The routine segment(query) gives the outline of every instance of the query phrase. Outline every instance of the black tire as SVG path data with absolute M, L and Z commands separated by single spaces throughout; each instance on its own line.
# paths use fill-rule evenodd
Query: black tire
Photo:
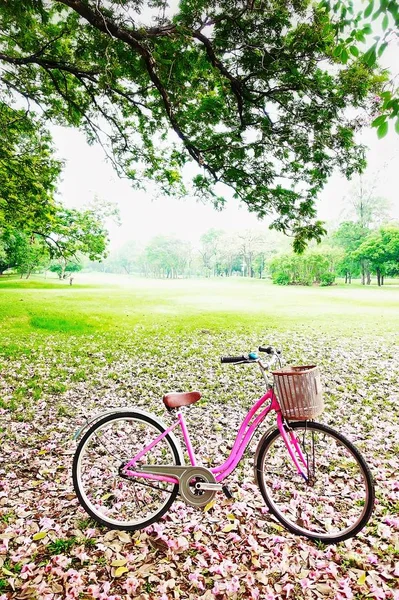
M 327 426 L 313 422 L 294 422 L 285 426 L 286 430 L 293 429 L 308 465 L 303 468 L 307 481 L 298 473 L 278 429 L 273 430 L 259 445 L 255 466 L 258 484 L 263 497 L 271 513 L 292 533 L 328 544 L 337 543 L 356 535 L 367 523 L 372 513 L 375 497 L 373 479 L 368 466 L 360 453 L 352 443 L 339 433 Z
M 72 471 L 74 488 L 80 503 L 87 513 L 99 523 L 109 528 L 132 531 L 144 528 L 156 521 L 169 509 L 176 497 L 179 488 L 178 484 L 131 478 L 121 474 L 121 467 L 161 433 L 165 431 L 161 424 L 149 416 L 133 411 L 126 411 L 109 414 L 93 424 L 80 441 L 74 457 Z M 180 456 L 172 437 L 168 434 L 143 457 L 143 462 L 150 464 L 181 465 Z

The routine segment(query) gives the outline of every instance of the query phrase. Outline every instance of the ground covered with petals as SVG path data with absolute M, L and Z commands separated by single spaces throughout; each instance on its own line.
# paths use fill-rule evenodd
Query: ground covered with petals
M 399 358 L 395 328 L 384 322 L 382 304 L 377 317 L 359 304 L 360 321 L 350 331 L 327 313 L 323 317 L 272 324 L 256 310 L 249 319 L 238 320 L 238 311 L 223 319 L 223 305 L 215 316 L 210 310 L 186 317 L 181 313 L 149 319 L 150 309 L 135 308 L 137 318 L 124 327 L 101 327 L 91 320 L 90 328 L 79 330 L 85 314 L 81 312 L 75 330 L 32 328 L 32 314 L 29 328 L 17 333 L 10 319 L 14 308 L 7 307 L 7 318 L 2 321 L 0 427 L 0 600 L 125 599 L 159 600 L 180 599 L 309 599 L 313 598 L 399 600 Z M 257 441 L 268 425 L 263 425 L 239 467 L 230 477 L 229 485 L 234 497 L 230 500 L 218 494 L 215 503 L 205 509 L 192 509 L 177 500 L 163 520 L 142 531 L 132 533 L 102 529 L 81 510 L 72 488 L 71 463 L 76 444 L 72 434 L 90 415 L 112 407 L 137 406 L 157 414 L 168 423 L 161 399 L 165 391 L 199 389 L 203 399 L 187 413 L 193 444 L 204 463 L 221 462 L 247 409 L 262 392 L 262 381 L 253 366 L 220 366 L 219 355 L 252 351 L 260 343 L 270 343 L 282 349 L 291 362 L 321 365 L 327 410 L 320 419 L 348 436 L 366 457 L 376 481 L 376 508 L 370 523 L 360 535 L 339 545 L 326 547 L 289 534 L 268 513 L 254 480 L 253 457 Z M 33 308 L 38 299 L 20 295 Z M 107 301 L 99 292 L 96 302 Z M 68 317 L 76 307 L 70 303 Z M 124 310 L 134 312 L 124 301 Z

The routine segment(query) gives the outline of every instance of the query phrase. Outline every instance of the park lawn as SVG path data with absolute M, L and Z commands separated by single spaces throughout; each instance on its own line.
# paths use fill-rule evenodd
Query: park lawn
M 255 584 L 264 597 L 286 598 L 285 585 L 294 585 L 295 598 L 311 598 L 308 588 L 338 599 L 346 589 L 356 598 L 377 597 L 393 598 L 399 559 L 399 427 L 397 407 L 399 398 L 399 359 L 397 341 L 399 322 L 399 287 L 334 286 L 330 288 L 277 287 L 265 281 L 236 279 L 198 280 L 150 280 L 78 274 L 75 285 L 41 278 L 30 280 L 0 279 L 0 361 L 2 393 L 0 397 L 0 440 L 4 465 L 0 464 L 0 593 L 9 598 L 32 598 L 29 583 L 40 577 L 43 595 L 54 593 L 54 600 L 63 599 L 74 584 L 84 599 L 97 598 L 111 584 L 108 594 L 128 599 L 129 577 L 137 578 L 136 596 L 148 600 L 159 599 L 166 580 L 175 580 L 166 598 L 198 598 L 211 591 L 219 568 L 227 582 L 238 574 L 239 590 L 234 598 L 247 599 Z M 166 419 L 160 398 L 168 390 L 200 389 L 203 400 L 188 413 L 194 444 L 205 461 L 225 454 L 229 427 L 234 430 L 251 402 L 263 392 L 260 378 L 253 367 L 221 366 L 219 358 L 222 354 L 239 354 L 255 349 L 259 343 L 271 343 L 281 348 L 290 362 L 321 365 L 325 387 L 326 410 L 321 419 L 349 436 L 366 456 L 376 478 L 378 503 L 372 521 L 361 535 L 329 550 L 294 537 L 261 512 L 262 500 L 253 485 L 252 452 L 230 478 L 235 497 L 232 504 L 218 497 L 216 506 L 206 513 L 189 509 L 178 503 L 169 517 L 163 520 L 159 529 L 118 536 L 99 529 L 79 508 L 71 486 L 70 465 L 75 443 L 70 437 L 86 416 L 111 407 L 140 406 Z M 231 519 L 234 513 L 241 543 L 220 531 Z M 125 560 L 129 573 L 116 578 L 112 560 Z M 200 572 L 203 589 L 190 582 L 188 572 Z M 24 564 L 31 564 L 24 579 L 19 575 Z M 295 567 L 283 577 L 287 560 Z M 60 561 L 65 566 L 63 576 L 57 570 Z M 226 566 L 230 564 L 241 565 L 239 572 Z M 174 573 L 159 568 L 168 563 Z M 209 444 L 203 448 L 204 431 Z
M 86 276 L 84 284 L 69 286 L 66 281 L 0 279 L 0 327 L 4 334 L 11 332 L 16 336 L 41 332 L 78 334 L 101 333 L 118 336 L 118 332 L 136 332 L 138 325 L 149 329 L 156 327 L 164 330 L 193 332 L 204 327 L 216 331 L 244 329 L 261 331 L 312 328 L 322 333 L 333 332 L 348 336 L 354 333 L 382 334 L 397 330 L 399 323 L 399 287 L 364 287 L 359 285 L 323 287 L 293 287 L 275 286 L 263 280 L 248 280 L 239 278 L 200 280 L 152 280 L 115 277 L 93 278 L 95 283 L 89 284 L 90 276 Z

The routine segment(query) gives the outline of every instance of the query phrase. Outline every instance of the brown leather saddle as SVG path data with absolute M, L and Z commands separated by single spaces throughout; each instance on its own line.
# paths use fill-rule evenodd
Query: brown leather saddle
M 197 391 L 193 391 L 191 392 L 172 392 L 167 394 L 163 396 L 163 401 L 167 409 L 170 410 L 176 408 L 178 408 L 196 403 L 201 397 L 201 393 Z

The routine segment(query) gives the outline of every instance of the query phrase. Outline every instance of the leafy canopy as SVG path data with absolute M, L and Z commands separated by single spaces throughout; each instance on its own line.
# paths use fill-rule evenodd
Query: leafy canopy
M 195 194 L 212 199 L 217 207 L 224 205 L 227 186 L 260 217 L 273 213 L 275 228 L 295 235 L 294 248 L 302 250 L 310 238 L 320 239 L 325 230 L 316 218 L 315 199 L 335 167 L 349 176 L 365 167 L 364 150 L 355 144 L 354 132 L 362 124 L 357 112 L 375 108 L 370 98 L 380 90 L 384 78 L 377 73 L 375 62 L 358 45 L 370 31 L 363 28 L 349 1 L 349 10 L 339 10 L 342 3 L 312 3 L 308 0 L 281 0 L 269 2 L 257 0 L 181 0 L 175 14 L 167 16 L 166 2 L 131 0 L 21 0 L 0 5 L 0 76 L 3 92 L 25 98 L 49 120 L 84 128 L 90 141 L 101 143 L 118 171 L 127 174 L 137 186 L 150 177 L 164 193 L 186 193 L 188 184 L 183 178 L 183 167 L 188 161 L 197 165 L 191 184 Z M 349 52 L 343 40 L 348 27 L 361 32 L 361 37 L 351 34 Z
M 60 163 L 51 156 L 53 152 L 50 135 L 39 121 L 29 115 L 24 111 L 12 108 L 0 100 L 0 230 L 6 230 L 10 228 L 36 229 L 52 221 L 56 208 L 53 197 L 61 167 Z

